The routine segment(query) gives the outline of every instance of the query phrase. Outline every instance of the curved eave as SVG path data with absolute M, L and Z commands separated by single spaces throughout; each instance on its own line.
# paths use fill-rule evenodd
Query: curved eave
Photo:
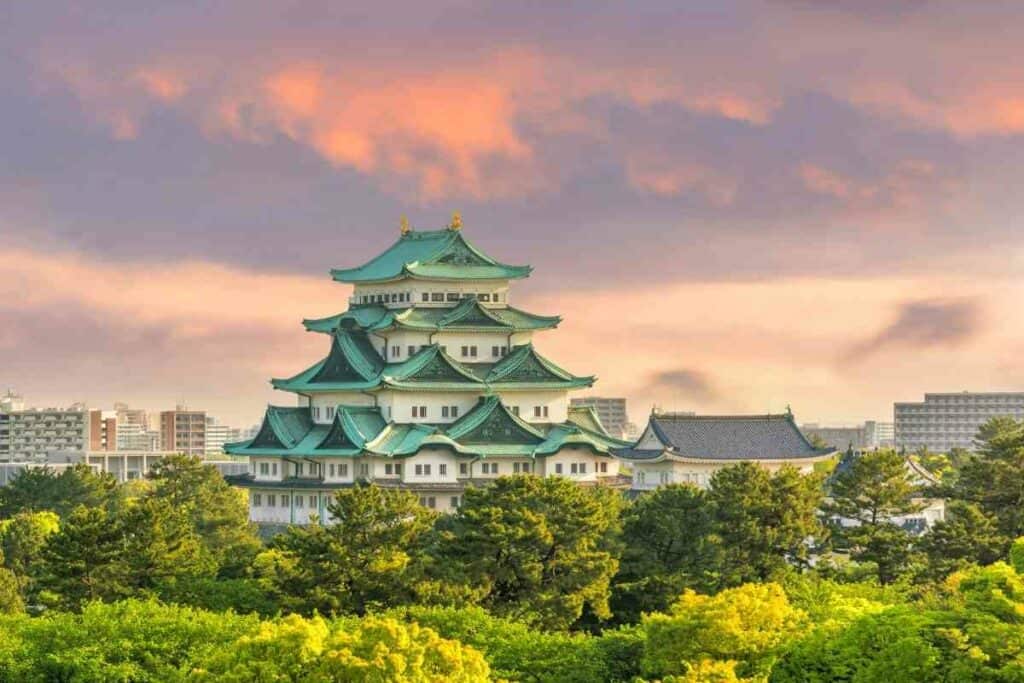
M 329 393 L 345 391 L 369 391 L 380 387 L 382 383 L 378 380 L 366 382 L 338 383 L 318 383 L 296 382 L 289 380 L 272 379 L 270 383 L 274 389 L 302 394 L 321 393 Z
M 342 270 L 332 269 L 330 273 L 333 281 L 349 284 L 381 284 L 397 282 L 408 279 L 436 281 L 493 280 L 504 280 L 521 279 L 529 277 L 533 270 L 533 266 L 434 266 L 430 264 L 414 265 L 407 264 L 397 273 L 383 277 L 361 277 L 353 273 L 353 269 Z M 458 268 L 460 272 L 450 274 L 429 270 L 431 268 Z
M 804 455 L 797 455 L 775 458 L 751 458 L 747 457 L 725 458 L 714 458 L 686 455 L 665 450 L 658 457 L 650 458 L 632 458 L 620 451 L 615 453 L 618 457 L 638 464 L 647 463 L 658 463 L 667 460 L 678 462 L 701 464 L 738 464 L 744 462 L 783 464 L 795 464 L 819 462 L 835 456 L 838 451 L 833 451 Z

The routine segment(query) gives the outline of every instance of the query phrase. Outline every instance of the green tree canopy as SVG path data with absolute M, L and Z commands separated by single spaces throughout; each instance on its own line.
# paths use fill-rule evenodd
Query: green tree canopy
M 149 476 L 154 485 L 150 496 L 165 501 L 172 507 L 183 511 L 187 514 L 200 541 L 217 566 L 219 575 L 225 577 L 238 577 L 244 575 L 253 558 L 263 548 L 249 519 L 248 503 L 244 492 L 229 486 L 217 470 L 194 456 L 174 455 L 162 459 L 153 467 Z
M 713 525 L 714 515 L 706 492 L 691 485 L 672 484 L 642 495 L 624 510 L 622 525 L 623 552 L 613 594 L 613 610 L 618 621 L 636 622 L 642 612 L 665 611 L 685 588 L 708 589 L 716 585 L 719 547 Z
M 580 618 L 586 608 L 601 620 L 610 617 L 609 602 L 610 582 L 618 567 L 614 545 L 622 497 L 615 491 L 603 487 L 585 488 L 562 477 L 513 476 L 500 478 L 486 488 L 468 488 L 458 512 L 441 521 L 439 537 L 434 547 L 438 579 L 472 586 L 481 604 L 498 615 L 510 616 L 548 628 L 565 628 Z
M 286 608 L 308 614 L 315 610 L 325 614 L 363 614 L 369 609 L 404 604 L 412 600 L 419 575 L 416 560 L 422 556 L 425 535 L 432 527 L 434 515 L 420 505 L 416 496 L 410 492 L 382 489 L 374 484 L 340 490 L 326 508 L 332 522 L 328 525 L 294 526 L 275 538 L 271 549 L 257 557 L 256 566 L 260 578 Z
M 785 466 L 773 475 L 757 464 L 746 462 L 719 470 L 712 476 L 708 496 L 713 509 L 713 526 L 720 545 L 720 561 L 717 569 L 719 586 L 736 586 L 746 582 L 770 579 L 794 565 L 805 564 L 810 554 L 809 540 L 824 535 L 817 513 L 823 498 L 820 474 L 802 475 L 795 468 Z
M 27 468 L 21 471 L 7 486 L 0 488 L 0 517 L 9 518 L 21 512 L 42 511 L 52 511 L 62 518 L 67 517 L 78 506 L 110 508 L 119 502 L 119 491 L 117 481 L 112 475 L 105 473 L 97 474 L 89 465 L 77 464 L 58 473 L 49 468 Z
M 834 473 L 830 481 L 830 500 L 823 508 L 836 522 L 832 531 L 839 547 L 849 552 L 852 559 L 874 563 L 879 581 L 885 583 L 892 582 L 907 571 L 913 557 L 911 533 L 895 523 L 894 518 L 921 510 L 921 505 L 914 500 L 920 491 L 903 455 L 893 450 L 876 450 L 853 457 Z

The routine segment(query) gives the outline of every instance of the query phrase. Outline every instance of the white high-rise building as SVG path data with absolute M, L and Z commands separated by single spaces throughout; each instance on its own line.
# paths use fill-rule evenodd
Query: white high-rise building
M 325 334 L 326 357 L 292 377 L 272 381 L 274 388 L 294 395 L 296 406 L 270 406 L 254 439 L 226 446 L 228 453 L 250 456 L 250 473 L 231 481 L 250 490 L 251 519 L 259 522 L 305 523 L 313 513 L 324 519 L 327 500 L 334 490 L 363 482 L 415 492 L 426 507 L 447 511 L 459 505 L 466 485 L 482 485 L 505 474 L 560 475 L 585 485 L 617 480 L 618 464 L 610 449 L 627 445 L 605 433 L 591 408 L 569 407 L 569 392 L 593 386 L 594 377 L 574 375 L 540 354 L 533 342 L 536 333 L 557 327 L 560 317 L 531 314 L 511 306 L 510 283 L 530 275 L 531 267 L 505 265 L 483 253 L 464 237 L 457 214 L 447 229 L 414 232 L 405 225 L 397 242 L 361 267 L 331 271 L 334 280 L 355 286 L 346 312 L 328 318 L 303 321 L 307 329 Z
M 978 393 L 966 392 L 955 393 L 926 393 L 922 403 L 906 402 L 894 404 L 894 439 L 896 447 L 914 450 L 923 447 L 935 452 L 947 452 L 953 448 L 974 449 L 974 439 L 980 426 L 993 417 L 1007 416 L 1024 420 L 1024 392 L 998 392 Z

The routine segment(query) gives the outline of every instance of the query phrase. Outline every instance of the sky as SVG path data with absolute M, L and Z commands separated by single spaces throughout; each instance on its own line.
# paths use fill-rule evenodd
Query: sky
M 599 376 L 592 394 L 627 396 L 633 420 L 642 422 L 651 407 L 712 413 L 794 411 L 798 421 L 836 423 L 891 418 L 893 401 L 919 400 L 925 391 L 1024 390 L 1024 224 L 1024 48 L 1018 36 L 1024 12 L 1021 2 L 874 1 L 557 2 L 345 2 L 264 0 L 53 2 L 0 2 L 0 382 L 39 407 L 81 401 L 106 409 L 116 400 L 155 410 L 184 402 L 240 426 L 255 422 L 268 402 L 291 405 L 293 397 L 270 390 L 268 378 L 294 375 L 326 353 L 325 337 L 303 331 L 300 320 L 341 312 L 350 290 L 328 278 L 329 268 L 360 265 L 395 241 L 401 214 L 417 229 L 441 228 L 458 209 L 467 238 L 501 261 L 534 265 L 532 278 L 515 285 L 512 303 L 529 311 L 564 316 L 562 326 L 537 338 L 540 351 L 575 373 Z

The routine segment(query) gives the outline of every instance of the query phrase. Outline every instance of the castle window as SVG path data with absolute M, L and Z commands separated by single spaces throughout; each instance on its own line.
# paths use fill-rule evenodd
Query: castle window
M 576 463 L 572 463 L 570 467 L 571 474 L 577 474 L 578 472 L 578 464 Z
M 467 476 L 468 474 L 468 464 L 464 463 L 460 463 L 460 475 L 463 476 Z
M 260 463 L 259 469 L 261 475 L 268 475 L 269 473 L 269 463 Z
M 288 495 L 286 494 L 282 494 L 280 498 L 280 506 L 285 508 L 288 507 Z
M 500 347 L 496 345 L 492 347 L 492 357 L 499 357 L 500 353 Z
M 457 496 L 452 496 L 450 499 L 450 506 L 451 508 L 455 508 L 459 507 L 459 497 Z
M 446 300 L 449 302 L 457 302 L 461 299 L 459 293 L 449 292 L 446 296 Z
M 431 302 L 444 302 L 444 292 L 432 292 L 431 295 Z
M 422 295 L 422 300 L 423 302 L 427 302 L 430 300 L 430 296 L 428 292 L 423 292 Z
M 348 477 L 348 464 L 339 464 L 338 467 L 338 472 L 339 476 L 344 477 Z
M 484 302 L 489 302 L 491 299 L 491 295 L 487 293 L 479 293 L 478 296 L 479 301 Z
M 439 464 L 439 476 L 446 476 L 447 474 L 447 465 L 445 464 Z
M 397 359 L 399 357 L 400 353 L 400 347 L 397 345 L 393 345 L 391 348 L 393 358 Z
M 413 356 L 416 352 L 416 347 L 413 345 L 408 345 L 407 350 L 409 357 Z
M 268 494 L 267 499 L 268 507 L 275 507 L 277 503 L 276 500 L 276 495 L 274 494 Z
M 262 496 L 258 493 L 254 493 L 252 497 L 252 503 L 254 507 L 262 507 Z
M 563 473 L 563 464 L 561 463 L 556 463 L 555 466 L 555 473 L 559 475 Z

